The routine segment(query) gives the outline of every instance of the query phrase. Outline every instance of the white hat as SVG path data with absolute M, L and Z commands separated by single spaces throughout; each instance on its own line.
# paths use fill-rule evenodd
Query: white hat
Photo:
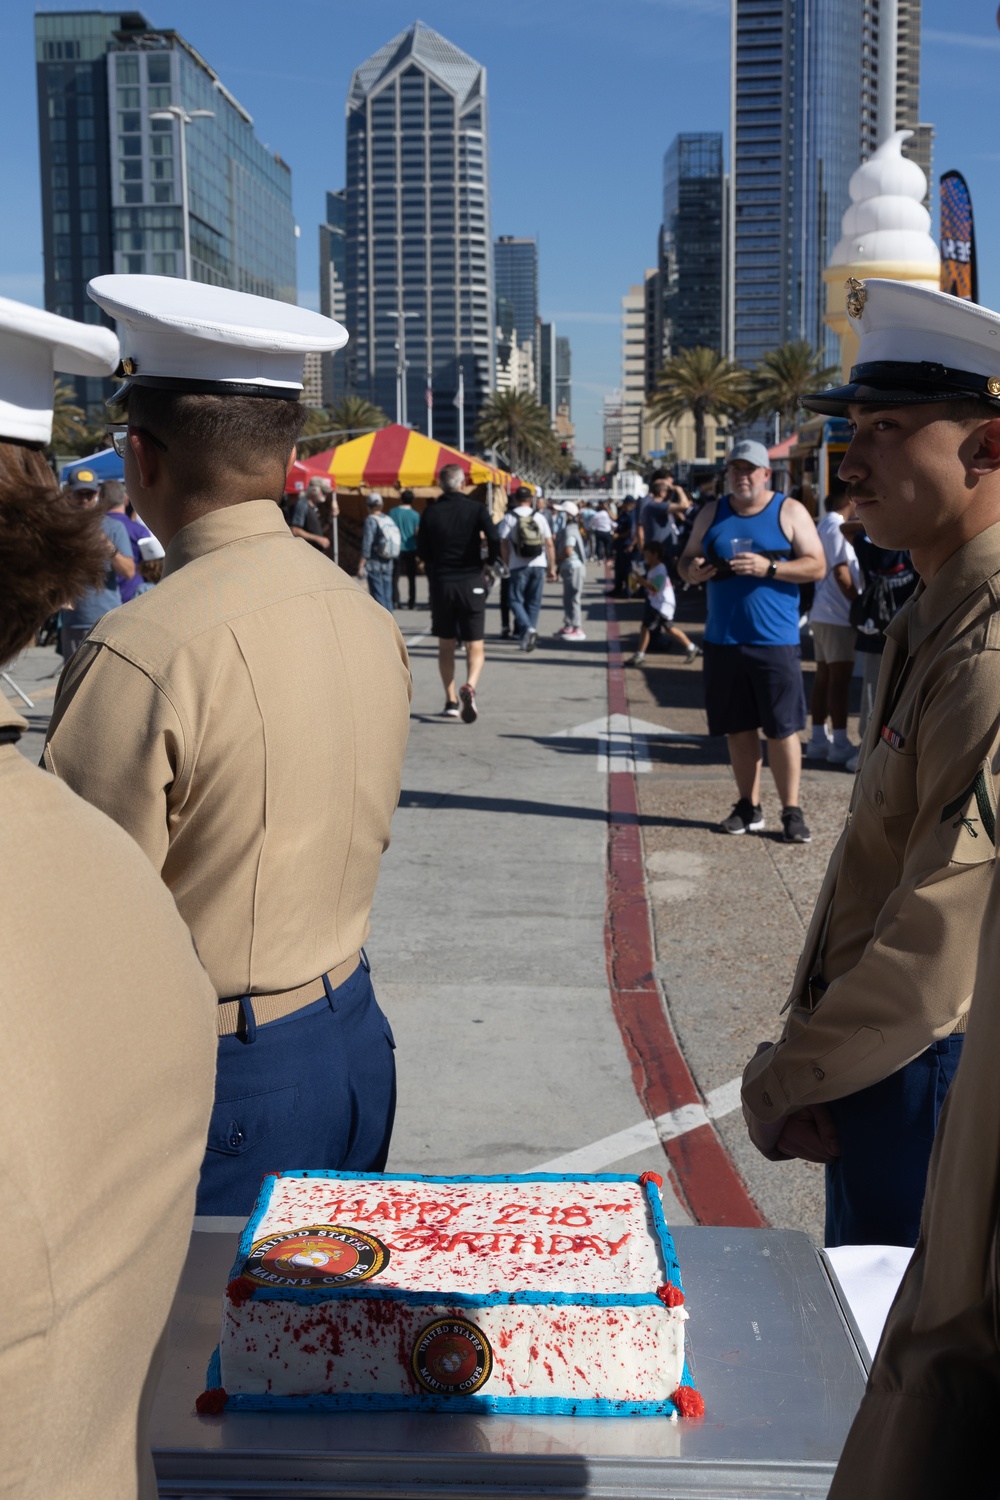
M 177 278 L 139 275 L 104 275 L 88 283 L 88 295 L 118 322 L 125 382 L 111 400 L 117 402 L 133 384 L 205 394 L 233 394 L 298 399 L 302 389 L 305 354 L 333 352 L 348 342 L 348 332 L 339 324 L 319 314 L 282 301 Z
M 165 551 L 161 543 L 153 534 L 138 539 L 138 545 L 142 561 L 155 561 L 165 557 Z
M 55 372 L 104 378 L 112 373 L 118 361 L 118 342 L 113 332 L 104 326 L 83 324 L 0 296 L 0 439 L 45 444 L 51 440 L 53 405 L 53 381 Z
M 771 460 L 766 447 L 760 442 L 749 439 L 743 439 L 736 442 L 726 457 L 727 464 L 735 462 L 749 462 L 755 467 L 770 469 Z
M 567 501 L 554 508 L 564 511 L 569 516 L 576 519 L 580 513 L 578 503 L 571 501 Z
M 859 335 L 858 359 L 851 371 L 850 384 L 804 397 L 803 406 L 818 413 L 841 415 L 849 403 L 895 405 L 977 398 L 1000 405 L 1000 313 L 945 293 L 887 279 L 852 280 L 847 282 L 847 309 Z

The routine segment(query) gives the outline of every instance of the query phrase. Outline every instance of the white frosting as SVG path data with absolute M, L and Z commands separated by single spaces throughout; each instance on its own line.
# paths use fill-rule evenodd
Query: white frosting
M 568 1302 L 467 1307 L 449 1300 L 449 1293 L 478 1294 L 512 1291 L 618 1295 L 655 1293 L 667 1278 L 644 1190 L 637 1182 L 433 1183 L 375 1178 L 354 1182 L 289 1176 L 276 1178 L 266 1211 L 254 1231 L 255 1241 L 319 1225 L 338 1225 L 376 1238 L 389 1249 L 389 1264 L 353 1295 L 307 1304 L 275 1299 L 262 1287 L 240 1307 L 226 1301 L 220 1345 L 221 1382 L 229 1395 L 375 1394 L 404 1397 L 424 1394 L 411 1372 L 410 1357 L 423 1329 L 440 1318 L 459 1318 L 475 1324 L 491 1345 L 494 1368 L 481 1396 L 619 1401 L 664 1401 L 683 1382 L 685 1309 L 657 1304 L 597 1306 Z M 442 1293 L 435 1305 L 414 1305 L 401 1299 L 364 1297 L 374 1288 Z
M 849 186 L 851 205 L 842 218 L 842 236 L 830 257 L 829 266 L 901 263 L 926 265 L 930 279 L 937 279 L 940 261 L 938 248 L 930 232 L 931 218 L 922 201 L 927 191 L 927 179 L 918 164 L 902 155 L 901 144 L 913 132 L 903 130 L 891 135 L 852 175 Z

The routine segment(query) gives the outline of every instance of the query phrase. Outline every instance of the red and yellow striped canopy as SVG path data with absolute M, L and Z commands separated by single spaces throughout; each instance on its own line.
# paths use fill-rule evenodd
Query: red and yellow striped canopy
M 395 424 L 357 438 L 303 461 L 304 467 L 311 473 L 330 477 L 338 489 L 393 487 L 428 487 L 437 484 L 441 468 L 456 463 L 466 474 L 472 484 L 491 482 L 505 487 L 511 478 L 508 474 L 454 449 L 436 442 L 415 430 Z

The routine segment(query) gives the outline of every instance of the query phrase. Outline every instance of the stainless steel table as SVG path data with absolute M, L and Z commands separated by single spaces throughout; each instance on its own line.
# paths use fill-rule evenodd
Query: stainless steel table
M 339 1500 L 384 1500 L 419 1496 L 423 1500 L 539 1496 L 666 1500 L 768 1500 L 826 1496 L 837 1458 L 865 1386 L 862 1357 L 819 1257 L 804 1233 L 681 1227 L 675 1233 L 690 1309 L 689 1348 L 694 1377 L 707 1405 L 704 1421 L 380 1414 L 236 1414 L 199 1418 L 192 1407 L 218 1334 L 224 1285 L 235 1254 L 236 1235 L 220 1225 L 216 1232 L 195 1232 L 171 1326 L 170 1348 L 153 1415 L 154 1455 L 162 1497 L 335 1497 Z

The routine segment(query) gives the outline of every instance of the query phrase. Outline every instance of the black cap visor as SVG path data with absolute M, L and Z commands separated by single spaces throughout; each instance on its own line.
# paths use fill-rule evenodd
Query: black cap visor
M 209 381 L 168 377 L 133 375 L 127 375 L 120 387 L 109 397 L 105 404 L 110 407 L 119 406 L 132 386 L 144 386 L 150 388 L 190 394 L 234 395 L 297 401 L 301 399 L 302 389 L 231 381 Z
M 978 399 L 989 409 L 1000 412 L 1000 377 L 992 377 L 948 368 L 933 362 L 901 362 L 881 361 L 858 365 L 852 368 L 850 381 L 847 385 L 805 396 L 801 406 L 822 415 L 843 416 L 851 404 L 891 406 Z M 995 394 L 988 388 L 993 385 L 998 386 Z

